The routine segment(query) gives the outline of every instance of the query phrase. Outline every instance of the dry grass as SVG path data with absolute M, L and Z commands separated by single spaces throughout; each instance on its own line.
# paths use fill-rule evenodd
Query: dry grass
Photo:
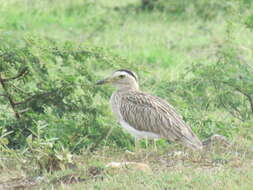
M 127 151 L 109 149 L 105 147 L 103 150 L 91 153 L 84 153 L 78 156 L 74 156 L 73 163 L 68 165 L 65 169 L 49 173 L 45 172 L 39 173 L 35 171 L 36 166 L 30 165 L 23 166 L 18 162 L 9 161 L 4 163 L 9 167 L 2 168 L 0 174 L 0 189 L 64 189 L 104 189 L 108 190 L 123 189 L 129 189 L 133 190 L 142 189 L 162 189 L 164 190 L 171 189 L 240 189 L 247 190 L 252 188 L 253 184 L 252 180 L 253 176 L 253 157 L 252 142 L 239 137 L 231 146 L 225 147 L 221 145 L 215 145 L 208 150 L 201 152 L 193 152 L 189 150 L 184 150 L 179 146 L 172 145 L 167 148 L 158 147 L 156 151 L 151 147 L 147 149 L 140 149 L 134 153 L 130 153 Z M 150 166 L 151 172 L 147 172 L 129 167 L 118 169 L 105 168 L 105 165 L 111 161 L 122 162 L 128 161 L 144 163 Z

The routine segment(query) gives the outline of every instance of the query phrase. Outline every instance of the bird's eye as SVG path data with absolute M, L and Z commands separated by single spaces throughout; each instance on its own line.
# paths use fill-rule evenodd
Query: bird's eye
M 119 79 L 120 77 L 121 79 L 125 77 L 125 75 L 119 75 Z

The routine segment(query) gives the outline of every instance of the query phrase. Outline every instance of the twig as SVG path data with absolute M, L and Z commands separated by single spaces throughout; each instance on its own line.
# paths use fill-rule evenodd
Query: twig
M 111 133 L 113 129 L 113 127 L 112 127 L 105 133 L 103 134 L 105 135 L 100 135 L 102 136 L 98 139 L 97 140 L 94 144 L 93 143 L 89 149 L 90 153 L 91 152 L 95 151 L 98 146 L 103 140 L 108 138 Z
M 27 109 L 24 109 L 18 112 L 21 114 L 25 112 L 29 111 L 29 108 L 25 108 Z
M 20 115 L 17 111 L 16 113 L 15 107 L 15 104 L 11 96 L 8 92 L 7 88 L 3 79 L 1 75 L 1 72 L 0 75 L 0 82 L 2 87 L 5 92 L 5 96 L 6 96 L 10 104 L 15 115 L 16 119 L 20 120 Z
M 252 115 L 253 113 L 253 97 L 249 94 L 245 92 L 238 87 L 235 87 L 230 84 L 229 83 L 224 81 L 219 81 L 222 82 L 224 84 L 225 84 L 232 88 L 236 91 L 247 97 L 248 100 L 250 104 Z
M 15 105 L 25 104 L 33 100 L 34 99 L 38 98 L 38 99 L 42 97 L 48 96 L 53 93 L 51 92 L 43 92 L 45 93 L 37 94 L 33 95 L 24 100 L 20 102 L 14 102 L 14 106 Z
M 22 89 L 11 83 L 10 85 L 16 89 L 17 91 L 22 92 L 22 93 L 27 95 L 31 95 L 31 94 L 27 92 Z
M 26 104 L 26 103 L 31 101 L 37 96 L 35 95 L 33 96 L 32 96 L 28 98 L 23 101 L 19 102 L 14 102 L 14 105 Z
M 21 77 L 22 76 L 27 75 L 29 72 L 27 67 L 26 67 L 22 69 L 16 76 L 4 79 L 5 78 L 0 79 L 4 82 L 8 82 L 6 81 L 14 80 Z
M 244 92 L 240 89 L 239 88 L 235 88 L 235 90 L 239 92 L 248 98 L 248 99 L 250 103 L 251 111 L 253 114 L 253 99 L 250 94 L 248 94 Z

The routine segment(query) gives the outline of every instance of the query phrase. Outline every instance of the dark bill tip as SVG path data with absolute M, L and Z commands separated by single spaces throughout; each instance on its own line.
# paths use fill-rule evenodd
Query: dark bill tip
M 105 80 L 100 80 L 96 82 L 96 85 L 101 85 L 105 83 Z

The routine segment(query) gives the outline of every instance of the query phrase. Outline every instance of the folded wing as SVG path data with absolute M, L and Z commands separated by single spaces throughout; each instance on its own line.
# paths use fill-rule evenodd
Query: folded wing
M 120 104 L 120 112 L 122 119 L 137 130 L 141 131 L 150 132 L 157 134 L 163 138 L 180 143 L 188 147 L 195 149 L 202 149 L 202 143 L 187 124 L 183 120 L 181 116 L 177 114 L 174 108 L 164 100 L 158 97 L 143 93 L 139 92 L 130 92 L 125 94 L 121 97 Z

